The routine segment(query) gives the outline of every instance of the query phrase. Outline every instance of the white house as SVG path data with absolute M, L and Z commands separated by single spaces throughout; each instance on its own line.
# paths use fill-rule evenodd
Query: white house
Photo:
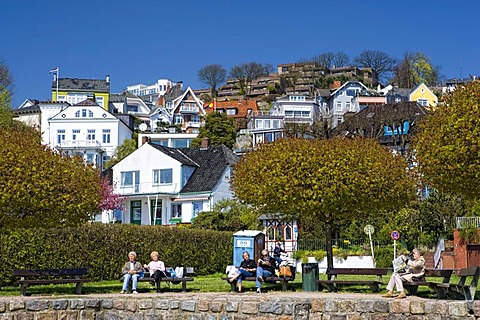
M 191 222 L 201 211 L 209 211 L 219 200 L 232 198 L 233 194 L 230 189 L 231 167 L 238 159 L 226 146 L 209 146 L 205 144 L 199 148 L 192 148 L 174 149 L 146 142 L 131 154 L 112 167 L 112 174 L 115 193 L 125 195 L 124 208 L 121 219 L 123 223 L 150 225 L 165 225 Z
M 360 105 L 354 103 L 353 98 L 361 93 L 370 90 L 360 82 L 356 81 L 348 81 L 333 91 L 328 99 L 329 107 L 332 118 L 331 128 L 335 128 L 338 125 L 344 121 L 344 114 L 348 112 L 359 112 Z
M 270 115 L 283 116 L 285 123 L 305 123 L 310 125 L 319 120 L 320 114 L 319 104 L 317 103 L 316 99 L 303 95 L 287 95 L 277 99 L 272 105 L 270 111 Z
M 66 107 L 53 116 L 48 119 L 48 127 L 45 137 L 48 137 L 47 143 L 52 149 L 56 149 L 68 154 L 84 156 L 85 161 L 92 163 L 97 167 L 102 169 L 104 163 L 112 156 L 115 149 L 125 141 L 123 140 L 132 138 L 132 129 L 125 123 L 92 101 L 88 99 L 76 105 Z

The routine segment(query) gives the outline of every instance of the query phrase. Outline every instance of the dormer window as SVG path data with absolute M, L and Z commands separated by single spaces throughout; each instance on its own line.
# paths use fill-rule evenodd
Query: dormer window
M 236 109 L 227 109 L 226 112 L 227 115 L 236 115 L 237 111 Z

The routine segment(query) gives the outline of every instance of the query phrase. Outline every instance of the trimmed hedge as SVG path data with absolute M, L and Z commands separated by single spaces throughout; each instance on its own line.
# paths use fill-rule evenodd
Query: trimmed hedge
M 89 272 L 89 278 L 93 280 L 107 280 L 116 279 L 121 276 L 121 269 L 128 258 L 128 253 L 134 250 L 137 254 L 137 260 L 143 264 L 150 262 L 150 251 L 158 251 L 161 259 L 168 266 L 190 266 L 195 268 L 195 273 L 201 275 L 224 271 L 226 266 L 231 264 L 233 249 L 233 232 L 224 232 L 155 226 L 140 226 L 116 224 L 91 224 L 74 228 L 5 230 L 0 233 L 0 255 L 2 267 L 0 271 L 0 285 L 12 284 L 16 280 L 12 276 L 12 269 L 37 269 L 86 267 Z

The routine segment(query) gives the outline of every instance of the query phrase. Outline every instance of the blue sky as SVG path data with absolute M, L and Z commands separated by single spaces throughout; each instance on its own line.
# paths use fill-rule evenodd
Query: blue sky
M 15 85 L 13 107 L 17 106 L 27 98 L 44 100 L 50 98 L 52 76 L 47 73 L 54 67 L 60 67 L 60 77 L 102 79 L 108 74 L 111 79 L 111 93 L 120 92 L 128 85 L 139 83 L 154 83 L 157 79 L 164 78 L 183 82 L 194 89 L 205 87 L 198 79 L 197 72 L 203 66 L 216 63 L 223 65 L 228 71 L 234 65 L 250 62 L 269 63 L 275 67 L 279 64 L 295 62 L 303 58 L 310 58 L 324 52 L 344 52 L 353 58 L 364 50 L 380 50 L 400 59 L 405 51 L 422 51 L 433 63 L 441 66 L 441 72 L 448 78 L 480 74 L 480 47 L 478 21 L 480 9 L 480 1 L 420 1 L 351 0 L 337 1 L 303 0 L 242 0 L 176 1 L 144 0 L 104 0 L 64 1 L 12 0 L 0 10 L 0 59 L 6 63 L 14 78 Z

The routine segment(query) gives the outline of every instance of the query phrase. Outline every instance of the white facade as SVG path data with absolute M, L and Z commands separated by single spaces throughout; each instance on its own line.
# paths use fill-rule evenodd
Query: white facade
M 47 119 L 48 126 L 43 136 L 47 140 L 46 142 L 52 149 L 56 149 L 69 154 L 82 156 L 87 162 L 92 163 L 98 168 L 103 169 L 103 165 L 113 154 L 115 149 L 122 144 L 125 139 L 130 139 L 132 135 L 132 131 L 128 126 L 108 112 L 96 104 L 88 104 L 84 103 L 79 105 L 70 106 L 60 111 L 55 115 Z M 41 116 L 44 117 L 43 111 Z
M 359 82 L 355 82 L 347 82 L 339 88 L 333 92 L 329 98 L 329 104 L 330 114 L 332 114 L 332 119 L 331 128 L 335 128 L 338 125 L 344 121 L 344 114 L 348 112 L 360 112 L 359 105 L 354 103 L 353 98 L 358 95 L 363 91 L 367 91 L 369 90 L 366 86 Z
M 127 86 L 126 90 L 138 96 L 150 95 L 164 95 L 167 91 L 167 89 L 172 87 L 172 83 L 170 80 L 166 79 L 159 79 L 156 83 L 152 85 L 138 84 Z
M 190 222 L 195 215 L 202 211 L 209 211 L 211 206 L 209 195 L 197 195 L 186 198 L 178 198 L 178 194 L 196 167 L 183 164 L 146 143 L 130 155 L 118 163 L 113 168 L 113 181 L 115 188 L 115 193 L 126 195 L 125 208 L 122 213 L 122 222 L 143 225 L 168 224 L 182 222 Z M 156 180 L 155 172 L 162 171 L 166 172 L 170 171 L 170 175 L 165 177 L 165 180 Z
M 197 137 L 198 133 L 140 133 L 138 136 L 138 145 L 141 145 L 144 137 L 147 137 L 151 143 L 171 148 L 186 148 L 190 147 L 191 141 Z
M 319 106 L 315 99 L 302 95 L 288 95 L 277 99 L 273 104 L 271 109 L 271 115 L 283 116 L 285 123 L 301 123 L 312 124 L 318 120 L 320 115 Z

